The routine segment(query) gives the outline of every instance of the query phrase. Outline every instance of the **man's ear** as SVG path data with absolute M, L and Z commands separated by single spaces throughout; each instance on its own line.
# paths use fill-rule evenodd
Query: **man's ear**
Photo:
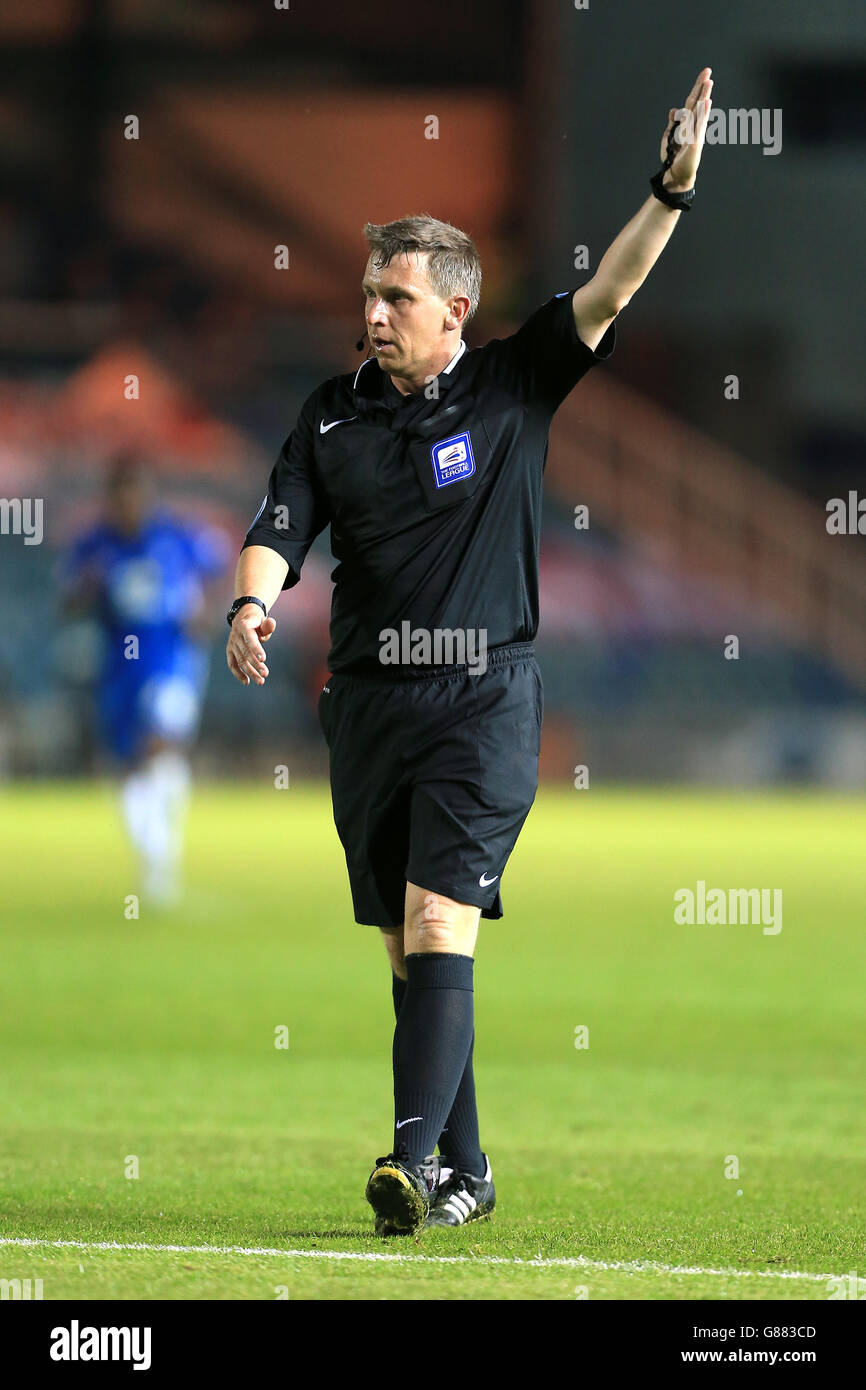
M 470 301 L 468 296 L 454 296 L 449 302 L 449 311 L 446 317 L 444 326 L 449 329 L 458 328 L 464 325 L 470 308 Z

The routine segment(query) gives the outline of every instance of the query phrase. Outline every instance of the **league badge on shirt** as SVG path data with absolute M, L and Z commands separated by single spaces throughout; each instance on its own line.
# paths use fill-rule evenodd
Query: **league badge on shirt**
M 433 467 L 435 483 L 437 489 L 472 476 L 476 470 L 469 432 L 468 431 L 435 444 L 431 447 L 431 459 Z

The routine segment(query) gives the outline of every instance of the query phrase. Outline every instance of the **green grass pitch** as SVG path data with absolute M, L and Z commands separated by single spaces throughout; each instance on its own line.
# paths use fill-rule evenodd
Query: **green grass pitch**
M 503 881 L 505 919 L 482 925 L 476 970 L 476 1067 L 484 1147 L 491 1151 L 499 1203 L 495 1221 L 394 1243 L 376 1240 L 363 1193 L 371 1162 L 391 1147 L 390 1046 L 393 1025 L 387 960 L 375 929 L 355 925 L 326 787 L 306 784 L 288 791 L 200 784 L 189 825 L 188 900 L 183 910 L 127 919 L 123 899 L 135 886 L 110 787 L 26 786 L 7 790 L 0 811 L 0 837 L 6 849 L 0 1012 L 2 1036 L 0 1278 L 43 1279 L 43 1298 L 827 1299 L 826 1275 L 865 1274 L 863 1114 L 864 858 L 866 803 L 857 797 L 542 789 Z M 701 879 L 711 886 L 782 888 L 784 927 L 675 925 L 673 892 Z M 289 1049 L 274 1047 L 277 1028 L 289 1029 Z M 588 1028 L 588 1048 L 575 1048 L 576 1028 Z

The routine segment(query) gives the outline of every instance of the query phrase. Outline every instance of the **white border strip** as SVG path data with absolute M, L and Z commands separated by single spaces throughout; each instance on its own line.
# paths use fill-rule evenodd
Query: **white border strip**
M 581 1256 L 525 1259 L 513 1257 L 457 1255 L 449 1256 L 414 1254 L 327 1251 L 227 1246 L 222 1247 L 137 1243 L 97 1242 L 0 1237 L 0 1247 L 71 1249 L 89 1251 L 113 1251 L 273 1257 L 288 1259 L 318 1259 L 372 1263 L 403 1263 L 487 1266 L 491 1265 L 536 1268 L 570 1268 L 601 1272 L 612 1271 L 659 1274 L 772 1279 L 819 1282 L 846 1277 L 829 1274 L 780 1270 L 740 1270 L 668 1265 L 653 1261 L 603 1261 Z

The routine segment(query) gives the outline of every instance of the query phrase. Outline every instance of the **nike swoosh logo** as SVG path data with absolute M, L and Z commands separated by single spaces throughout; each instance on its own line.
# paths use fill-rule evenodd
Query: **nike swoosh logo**
M 488 887 L 498 879 L 499 875 L 496 875 L 488 879 L 484 873 L 478 880 L 480 887 Z
M 357 416 L 355 417 L 347 417 L 346 419 L 335 421 L 326 425 L 323 420 L 320 423 L 320 433 L 324 434 L 337 425 L 341 423 L 346 423 L 358 418 Z
M 419 1121 L 424 1118 L 420 1116 L 416 1116 L 396 1123 L 395 1128 L 398 1130 L 406 1124 Z

